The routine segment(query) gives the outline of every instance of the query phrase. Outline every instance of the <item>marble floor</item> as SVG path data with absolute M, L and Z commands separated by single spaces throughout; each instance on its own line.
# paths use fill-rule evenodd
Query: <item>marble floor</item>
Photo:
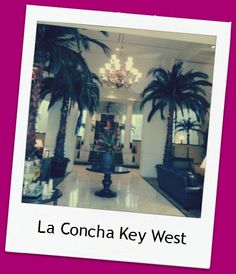
M 94 195 L 94 192 L 102 188 L 101 182 L 104 174 L 91 172 L 86 170 L 86 166 L 75 165 L 72 171 L 57 188 L 63 192 L 63 196 L 58 201 L 58 206 L 86 208 L 121 211 L 143 213 L 167 215 L 174 216 L 184 216 L 181 212 L 149 185 L 139 174 L 139 169 L 130 169 L 131 173 L 119 175 L 117 174 L 112 175 L 112 184 L 111 189 L 117 192 L 117 198 L 101 198 Z

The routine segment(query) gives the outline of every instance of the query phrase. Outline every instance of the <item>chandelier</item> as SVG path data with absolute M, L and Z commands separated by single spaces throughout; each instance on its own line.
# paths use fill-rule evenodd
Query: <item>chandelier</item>
M 129 56 L 125 62 L 124 61 L 124 45 L 123 47 L 124 34 L 120 35 L 121 41 L 121 47 L 115 50 L 119 51 L 119 58 L 116 54 L 112 54 L 109 63 L 105 63 L 104 67 L 100 67 L 100 75 L 104 83 L 108 86 L 114 88 L 119 88 L 123 87 L 128 88 L 132 85 L 138 83 L 139 79 L 142 77 L 142 73 L 137 70 L 139 69 L 134 68 L 133 63 L 133 57 Z

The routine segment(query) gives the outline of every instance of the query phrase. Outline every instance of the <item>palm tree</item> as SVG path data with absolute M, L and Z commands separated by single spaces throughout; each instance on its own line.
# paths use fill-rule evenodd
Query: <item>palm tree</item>
M 83 59 L 83 67 L 75 65 L 69 62 L 63 65 L 60 70 L 58 74 L 54 78 L 50 77 L 45 79 L 44 82 L 42 96 L 42 100 L 47 94 L 51 94 L 51 97 L 49 105 L 49 110 L 57 101 L 62 101 L 60 121 L 59 129 L 57 135 L 53 161 L 55 166 L 60 166 L 68 163 L 68 159 L 64 156 L 64 147 L 66 135 L 66 131 L 67 117 L 73 105 L 77 104 L 79 108 L 82 106 L 81 113 L 86 107 L 91 115 L 96 111 L 99 101 L 99 93 L 100 83 L 97 76 L 90 72 L 89 68 L 85 69 L 86 62 Z M 63 174 L 59 175 L 63 177 Z
M 201 129 L 201 124 L 196 121 L 197 120 L 191 121 L 191 120 L 190 116 L 188 119 L 183 119 L 180 121 L 176 123 L 175 128 L 176 132 L 182 132 L 182 131 L 186 132 L 187 138 L 187 158 L 189 158 L 189 154 L 190 136 L 190 131 L 192 131 L 197 132 L 202 134 L 203 133 Z
M 99 41 L 88 37 L 80 33 L 79 29 L 73 28 L 38 24 L 37 29 L 35 47 L 33 71 L 31 90 L 28 125 L 27 135 L 26 158 L 30 157 L 34 155 L 35 135 L 35 128 L 37 115 L 40 99 L 40 95 L 42 87 L 42 83 L 43 75 L 47 73 L 54 76 L 61 75 L 61 68 L 65 62 L 69 59 L 73 62 L 75 60 L 70 58 L 74 58 L 75 53 L 80 53 L 82 49 L 89 50 L 91 43 L 98 45 L 103 50 L 105 54 L 109 54 L 110 50 L 106 45 Z M 101 34 L 107 35 L 106 31 Z M 75 59 L 80 62 L 79 58 Z
M 124 130 L 125 132 L 125 124 L 123 123 L 119 123 L 119 128 L 120 130 Z M 136 127 L 133 125 L 131 125 L 131 132 L 134 133 L 135 133 Z
M 147 119 L 149 123 L 156 112 L 160 111 L 161 119 L 165 120 L 164 109 L 168 107 L 167 128 L 167 133 L 164 153 L 163 164 L 168 167 L 172 167 L 172 155 L 173 147 L 172 143 L 174 114 L 176 117 L 177 108 L 181 109 L 182 116 L 184 108 L 191 110 L 195 113 L 198 121 L 203 121 L 209 107 L 209 104 L 205 97 L 205 92 L 203 88 L 205 86 L 209 86 L 213 85 L 208 81 L 208 75 L 202 72 L 190 70 L 184 74 L 182 68 L 183 62 L 177 62 L 172 67 L 171 71 L 165 70 L 162 68 L 153 68 L 147 73 L 156 79 L 151 81 L 141 94 L 142 101 L 140 106 L 141 110 L 147 102 L 152 102 L 152 107 Z
M 97 110 L 99 99 L 99 95 L 100 87 L 102 84 L 99 77 L 94 73 L 90 73 L 90 71 L 86 71 L 89 73 L 88 79 L 90 80 L 84 79 L 84 77 L 80 78 L 80 81 L 77 81 L 77 85 L 82 85 L 84 84 L 80 82 L 81 80 L 86 81 L 86 89 L 82 89 L 82 91 L 79 96 L 78 100 L 79 116 L 77 120 L 77 122 L 75 130 L 75 134 L 78 134 L 81 126 L 82 124 L 83 117 L 83 113 L 84 109 L 88 110 L 90 115 L 93 115 Z

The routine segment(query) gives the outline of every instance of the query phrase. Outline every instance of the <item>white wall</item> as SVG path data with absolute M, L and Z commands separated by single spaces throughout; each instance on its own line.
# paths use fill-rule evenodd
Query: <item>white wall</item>
M 146 177 L 156 177 L 156 173 L 155 166 L 157 164 L 162 164 L 163 162 L 164 149 L 166 137 L 167 127 L 167 120 L 161 120 L 160 113 L 158 112 L 153 116 L 152 120 L 148 123 L 147 118 L 151 108 L 151 103 L 147 103 L 143 110 L 143 117 L 142 140 L 141 151 L 140 168 L 140 172 L 141 176 Z
M 143 117 L 142 140 L 141 155 L 140 168 L 140 172 L 141 176 L 148 177 L 156 177 L 156 173 L 155 166 L 157 164 L 162 164 L 163 162 L 164 148 L 166 139 L 167 125 L 167 120 L 162 121 L 160 117 L 160 113 L 158 111 L 152 118 L 151 122 L 147 123 L 147 118 L 151 108 L 151 102 L 144 107 L 143 112 Z M 209 76 L 209 81 L 212 81 L 213 75 L 213 67 L 212 65 L 193 63 L 188 62 L 184 64 L 184 71 L 190 69 L 207 73 Z M 211 94 L 210 92 L 211 88 L 207 88 L 207 97 L 210 101 Z M 199 137 L 195 136 L 190 140 L 194 143 L 198 143 L 198 138 Z M 171 62 L 168 66 L 167 62 L 163 68 L 171 69 Z M 152 79 L 148 79 L 147 83 L 151 80 Z M 161 64 L 157 65 L 161 67 Z M 149 66 L 152 67 L 152 65 Z
M 142 114 L 133 114 L 132 117 L 132 124 L 135 128 L 133 133 L 133 131 L 131 131 L 131 140 L 141 140 L 142 136 L 142 128 L 143 118 Z
M 65 157 L 68 157 L 70 160 L 69 165 L 68 163 L 67 171 L 71 171 L 74 163 L 75 153 L 76 137 L 75 133 L 75 129 L 77 121 L 78 115 L 78 108 L 76 104 L 71 110 L 67 118 L 66 138 L 65 143 Z
M 37 118 L 36 123 L 36 131 L 38 132 L 45 133 L 47 128 L 48 113 L 48 109 L 49 101 L 47 100 L 43 100 L 40 104 L 39 106 Z
M 54 157 L 54 153 L 56 138 L 59 127 L 60 119 L 60 114 L 61 102 L 57 102 L 52 106 L 48 112 L 47 126 L 46 130 L 45 141 L 44 150 L 49 150 L 50 152 L 50 157 Z

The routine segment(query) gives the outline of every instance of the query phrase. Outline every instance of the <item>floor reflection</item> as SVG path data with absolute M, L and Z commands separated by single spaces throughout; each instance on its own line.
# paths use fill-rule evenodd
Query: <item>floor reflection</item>
M 131 172 L 127 174 L 116 174 L 112 175 L 112 184 L 111 189 L 117 192 L 117 198 L 101 198 L 94 195 L 94 192 L 102 188 L 102 184 L 103 174 L 91 172 L 86 170 L 86 166 L 74 166 L 73 170 L 58 187 L 63 192 L 63 196 L 58 200 L 58 206 L 62 206 L 86 208 L 133 212 L 143 213 L 158 214 L 176 216 L 185 216 L 155 190 L 145 181 L 140 177 L 138 169 L 131 169 Z

